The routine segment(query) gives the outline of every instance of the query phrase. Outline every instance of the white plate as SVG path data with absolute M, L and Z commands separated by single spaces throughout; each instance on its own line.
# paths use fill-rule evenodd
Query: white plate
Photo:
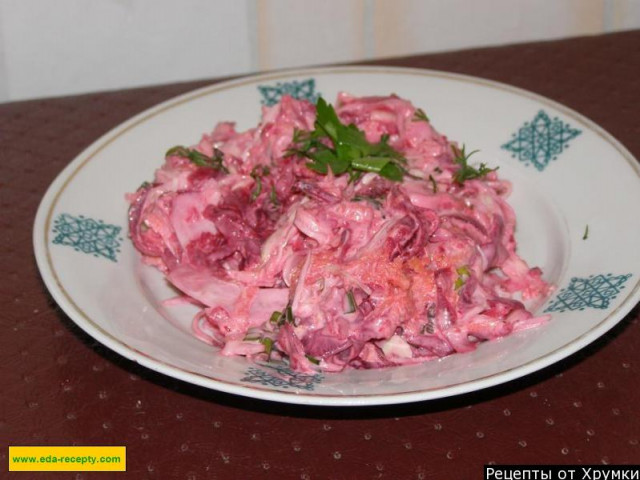
M 213 389 L 263 399 L 302 404 L 355 406 L 399 403 L 438 398 L 485 388 L 534 372 L 569 355 L 598 338 L 624 317 L 640 298 L 640 222 L 624 212 L 631 206 L 640 205 L 640 169 L 635 159 L 621 144 L 587 118 L 546 98 L 505 85 L 476 78 L 433 71 L 379 67 L 348 67 L 274 73 L 215 85 L 172 99 L 140 114 L 106 134 L 77 157 L 52 184 L 39 206 L 34 229 L 34 246 L 38 265 L 45 283 L 60 306 L 85 332 L 120 354 L 161 373 Z M 127 236 L 127 205 L 125 193 L 134 191 L 162 163 L 165 150 L 176 144 L 194 144 L 219 121 L 235 120 L 240 130 L 256 125 L 262 105 L 276 101 L 283 92 L 314 100 L 319 93 L 332 102 L 342 90 L 361 95 L 396 93 L 426 110 L 437 130 L 479 152 L 473 160 L 500 167 L 500 176 L 512 180 L 515 189 L 510 201 L 518 215 L 517 236 L 521 257 L 543 269 L 545 278 L 559 288 L 536 312 L 551 311 L 553 320 L 540 328 L 482 344 L 476 351 L 414 366 L 309 376 L 268 365 L 254 365 L 242 358 L 224 358 L 191 334 L 192 307 L 163 308 L 160 302 L 174 294 L 157 271 L 142 265 Z

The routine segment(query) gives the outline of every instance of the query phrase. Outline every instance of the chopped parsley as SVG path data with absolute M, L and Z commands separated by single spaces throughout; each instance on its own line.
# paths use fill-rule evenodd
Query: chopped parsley
M 426 114 L 421 108 L 417 108 L 415 112 L 412 120 L 415 121 L 423 121 L 429 123 L 430 121 L 429 117 Z
M 429 177 L 428 176 L 430 183 L 431 181 L 432 189 L 433 193 L 437 193 L 438 189 L 437 187 L 437 183 L 433 176 L 433 175 L 430 174 Z
M 468 160 L 477 150 L 471 152 L 467 154 L 465 150 L 465 146 L 463 145 L 462 149 L 458 149 L 456 146 L 452 146 L 453 151 L 455 156 L 454 161 L 457 164 L 461 166 L 454 174 L 453 178 L 455 182 L 461 185 L 467 180 L 480 178 L 498 169 L 498 167 L 492 169 L 487 167 L 485 163 L 481 163 L 478 169 L 468 165 Z
M 287 323 L 294 325 L 295 323 L 295 318 L 292 312 L 292 310 L 290 303 L 283 312 L 277 311 L 273 312 L 270 317 L 269 322 L 278 326 L 281 326 Z
M 274 311 L 271 315 L 269 321 L 270 323 L 278 325 L 282 316 L 282 312 L 278 311 Z
M 278 199 L 275 187 L 275 185 L 272 185 L 269 197 L 270 201 L 274 207 L 277 207 L 279 204 L 280 203 Z
M 332 106 L 326 102 L 323 98 L 319 98 L 316 104 L 316 119 L 313 131 L 295 130 L 292 141 L 291 147 L 287 152 L 288 156 L 297 155 L 308 159 L 306 166 L 317 173 L 326 175 L 330 169 L 334 175 L 349 174 L 350 182 L 354 182 L 365 172 L 373 172 L 385 178 L 395 181 L 402 181 L 405 172 L 406 159 L 388 144 L 388 136 L 383 135 L 378 143 L 373 144 L 367 141 L 365 133 L 357 128 L 354 124 L 346 125 L 341 122 Z
M 293 316 L 292 309 L 291 305 L 289 304 L 286 308 L 284 312 L 284 318 L 286 322 L 290 324 L 294 324 L 295 322 L 295 317 Z
M 465 283 L 466 281 L 469 277 L 471 273 L 468 267 L 469 266 L 464 265 L 460 267 L 459 266 L 456 270 L 457 275 L 458 273 L 458 277 L 455 282 L 454 286 L 455 290 L 459 290 Z
M 167 151 L 165 155 L 167 157 L 175 155 L 189 159 L 194 165 L 201 167 L 209 168 L 229 173 L 228 169 L 225 167 L 223 162 L 224 158 L 223 152 L 218 149 L 214 149 L 212 157 L 210 157 L 194 149 L 189 149 L 182 146 L 175 146 Z
M 270 173 L 269 167 L 264 165 L 256 165 L 253 169 L 250 175 L 255 181 L 255 185 L 253 190 L 251 194 L 251 201 L 254 201 L 260 194 L 262 190 L 262 178 Z
M 355 202 L 364 201 L 370 202 L 375 208 L 379 210 L 382 206 L 382 202 L 384 198 L 380 196 L 381 197 L 362 195 L 355 195 L 351 200 Z
M 357 308 L 357 304 L 352 290 L 348 290 L 346 296 L 348 304 L 348 310 L 344 313 L 348 314 L 353 313 L 355 312 Z
M 316 365 L 318 365 L 320 364 L 320 360 L 310 355 L 306 355 L 306 358 L 312 363 Z
M 260 339 L 260 343 L 265 347 L 265 352 L 267 355 L 267 361 L 270 361 L 271 355 L 272 352 L 274 347 L 274 343 L 272 339 L 268 337 L 262 337 L 264 338 Z

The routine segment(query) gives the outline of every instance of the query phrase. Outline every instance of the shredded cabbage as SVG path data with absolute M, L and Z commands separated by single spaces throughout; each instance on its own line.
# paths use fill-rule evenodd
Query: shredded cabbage
M 474 349 L 481 342 L 539 325 L 548 317 L 533 317 L 524 304 L 547 296 L 553 288 L 543 280 L 539 268 L 531 268 L 516 254 L 515 215 L 506 200 L 512 187 L 494 171 L 459 183 L 455 176 L 460 166 L 455 160 L 456 145 L 439 133 L 411 103 L 396 96 L 360 98 L 340 93 L 335 109 L 342 123 L 356 125 L 373 144 L 383 138 L 407 160 L 403 182 L 395 182 L 370 172 L 351 182 L 349 175 L 320 174 L 306 167 L 306 159 L 287 155 L 295 130 L 312 131 L 316 114 L 314 104 L 286 96 L 273 107 L 264 107 L 261 124 L 244 132 L 236 132 L 234 123 L 220 123 L 193 148 L 199 158 L 221 160 L 225 168 L 210 168 L 206 161 L 194 163 L 182 149 L 172 149 L 153 180 L 129 196 L 130 237 L 145 262 L 161 270 L 171 284 L 202 308 L 192 323 L 195 336 L 219 348 L 222 355 L 243 355 L 254 360 L 287 361 L 294 370 L 338 372 L 346 368 L 375 368 L 416 363 Z

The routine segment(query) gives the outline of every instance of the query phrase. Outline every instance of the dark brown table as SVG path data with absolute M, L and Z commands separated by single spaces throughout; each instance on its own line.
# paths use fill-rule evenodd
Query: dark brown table
M 421 479 L 482 478 L 482 466 L 487 463 L 640 464 L 640 332 L 638 307 L 602 339 L 564 361 L 525 378 L 479 392 L 448 399 L 397 406 L 362 408 L 317 408 L 270 403 L 218 393 L 162 376 L 112 353 L 81 331 L 53 302 L 41 280 L 32 254 L 31 229 L 38 202 L 55 176 L 87 145 L 123 120 L 163 100 L 211 82 L 198 82 L 0 105 L 0 183 L 2 279 L 0 286 L 0 478 L 252 479 L 257 478 L 292 479 Z M 602 36 L 384 60 L 372 63 L 447 70 L 498 80 L 545 95 L 586 115 L 619 139 L 636 157 L 640 157 L 640 30 Z M 7 445 L 71 445 L 127 445 L 127 473 L 7 473 Z M 630 206 L 630 220 L 637 206 Z

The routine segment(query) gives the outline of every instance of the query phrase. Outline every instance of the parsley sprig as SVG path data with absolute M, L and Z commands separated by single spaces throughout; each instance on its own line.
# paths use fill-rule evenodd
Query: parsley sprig
M 479 150 L 475 150 L 467 154 L 464 146 L 460 149 L 452 145 L 452 147 L 455 157 L 454 162 L 461 166 L 454 174 L 453 178 L 455 182 L 461 185 L 467 180 L 476 179 L 484 176 L 498 169 L 498 167 L 492 169 L 487 167 L 485 163 L 481 163 L 478 169 L 468 165 L 468 159 Z
M 431 122 L 429 118 L 426 114 L 423 109 L 420 108 L 416 109 L 416 110 L 412 119 L 414 122 L 417 121 L 423 121 L 427 123 Z
M 385 197 L 381 195 L 379 196 L 357 195 L 356 195 L 350 200 L 354 202 L 366 201 L 372 204 L 372 206 L 378 210 L 381 208 Z
M 293 325 L 295 325 L 295 318 L 293 314 L 291 304 L 289 304 L 284 310 L 283 312 L 275 311 L 271 314 L 269 322 L 277 326 L 282 326 L 286 323 Z
M 267 359 L 268 363 L 270 361 L 272 352 L 274 348 L 274 340 L 268 337 L 264 337 L 259 340 L 265 348 L 264 353 L 268 354 L 267 355 Z
M 455 282 L 454 286 L 455 290 L 458 290 L 464 285 L 471 274 L 470 270 L 469 270 L 468 266 L 464 265 L 460 267 L 459 266 L 456 270 L 457 275 L 458 273 L 458 277 Z
M 255 181 L 255 185 L 250 197 L 252 202 L 256 199 L 262 191 L 262 178 L 270 174 L 270 170 L 268 166 L 264 165 L 256 165 L 253 169 L 250 175 Z
M 218 149 L 214 149 L 213 155 L 210 157 L 194 149 L 189 149 L 183 146 L 174 146 L 166 152 L 165 157 L 174 156 L 180 156 L 188 159 L 197 166 L 218 170 L 229 173 L 223 162 L 224 158 L 223 152 Z
M 306 166 L 317 173 L 327 174 L 330 168 L 334 175 L 349 174 L 351 181 L 355 181 L 365 172 L 374 172 L 385 178 L 395 181 L 402 181 L 405 172 L 406 159 L 388 144 L 388 136 L 383 136 L 379 142 L 374 144 L 367 141 L 365 133 L 357 128 L 354 124 L 346 125 L 341 122 L 332 106 L 326 102 L 323 98 L 319 98 L 316 104 L 316 119 L 313 131 L 295 130 L 291 147 L 287 152 L 288 156 L 297 155 L 309 159 Z

